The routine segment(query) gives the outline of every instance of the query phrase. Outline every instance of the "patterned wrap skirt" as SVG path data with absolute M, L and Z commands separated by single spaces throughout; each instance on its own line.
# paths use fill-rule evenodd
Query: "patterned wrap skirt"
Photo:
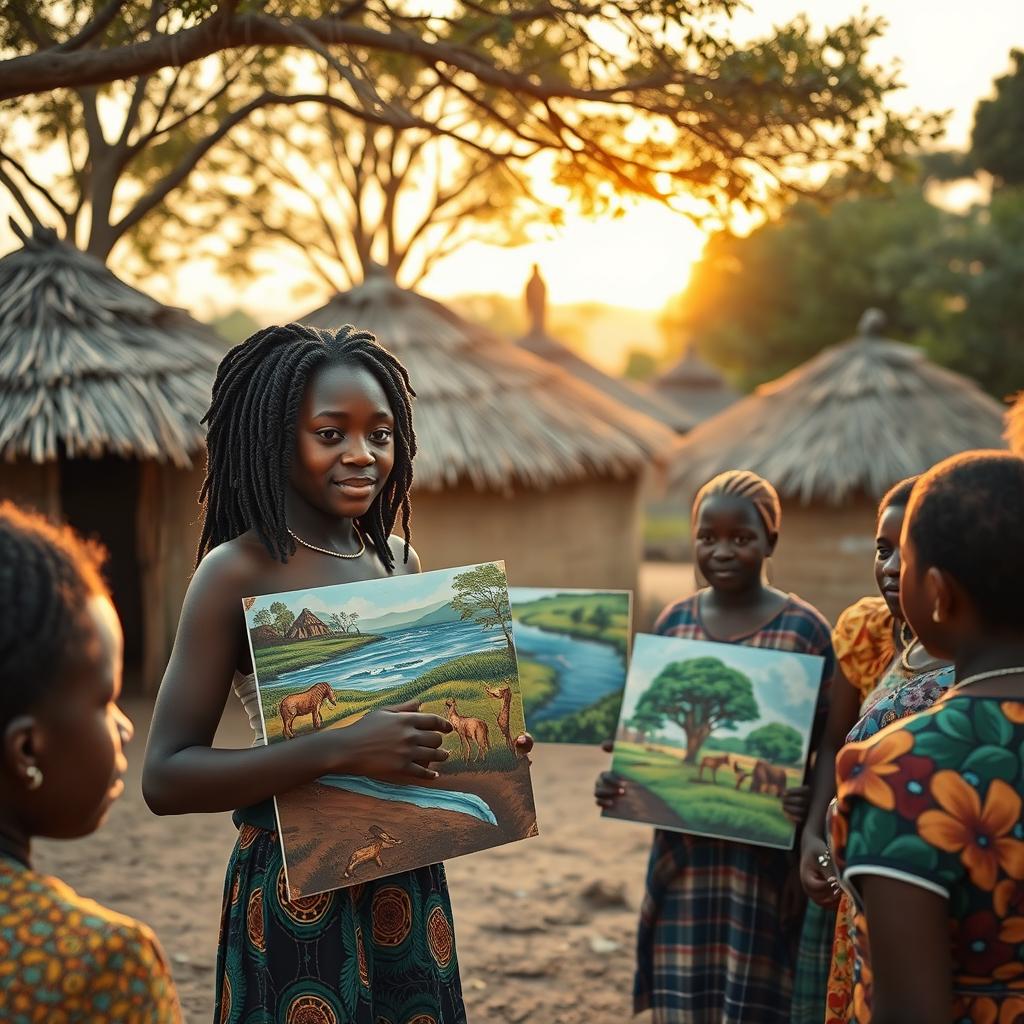
M 450 903 L 442 864 L 291 902 L 287 900 L 281 850 L 277 833 L 243 823 L 227 870 L 218 949 L 215 1024 L 466 1024 Z

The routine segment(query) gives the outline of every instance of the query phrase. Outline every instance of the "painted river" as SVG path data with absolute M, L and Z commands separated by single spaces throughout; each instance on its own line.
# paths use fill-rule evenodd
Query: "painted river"
M 338 775 L 328 775 L 317 779 L 320 783 L 335 788 L 388 801 L 406 803 L 421 807 L 436 808 L 466 814 L 492 825 L 497 825 L 496 817 L 487 803 L 475 794 L 408 785 L 392 784 L 360 776 Z
M 622 689 L 624 682 L 624 666 L 622 657 L 613 645 L 574 637 L 562 633 L 548 631 L 516 621 L 514 625 L 514 636 L 518 653 L 523 657 L 553 669 L 558 673 L 558 691 L 550 701 L 530 714 L 530 723 L 558 719 L 592 705 L 608 694 Z

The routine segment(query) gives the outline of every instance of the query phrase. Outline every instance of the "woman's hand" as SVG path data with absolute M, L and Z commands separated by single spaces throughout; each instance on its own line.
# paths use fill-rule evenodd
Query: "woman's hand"
M 800 868 L 800 880 L 809 898 L 822 907 L 832 907 L 838 904 L 841 894 L 827 845 L 821 837 L 805 834 L 801 845 Z
M 594 795 L 597 803 L 602 809 L 610 809 L 614 807 L 618 799 L 626 792 L 625 785 L 620 777 L 611 772 L 603 772 L 598 778 L 595 785 Z
M 515 750 L 517 758 L 525 758 L 528 764 L 532 764 L 532 760 L 528 756 L 534 746 L 534 739 L 528 732 L 518 735 L 515 741 Z
M 805 785 L 787 789 L 782 799 L 782 810 L 788 820 L 798 828 L 802 826 L 806 820 L 810 803 L 810 786 Z
M 321 741 L 334 743 L 338 746 L 337 763 L 333 771 L 357 771 L 368 776 L 422 780 L 438 778 L 439 773 L 428 766 L 447 760 L 450 754 L 442 748 L 443 735 L 451 732 L 453 727 L 447 720 L 436 715 L 419 712 L 420 702 L 410 701 L 390 708 L 371 711 L 351 726 L 320 733 Z

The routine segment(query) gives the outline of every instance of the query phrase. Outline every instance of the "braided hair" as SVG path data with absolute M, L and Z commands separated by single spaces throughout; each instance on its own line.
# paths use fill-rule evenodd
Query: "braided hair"
M 395 567 L 388 540 L 400 512 L 405 541 L 404 558 L 408 561 L 410 545 L 410 498 L 416 442 L 412 421 L 412 400 L 415 396 L 405 367 L 367 331 L 347 325 L 335 331 L 293 323 L 266 328 L 229 351 L 220 364 L 213 387 L 212 402 L 203 422 L 208 424 L 206 476 L 199 497 L 204 510 L 198 560 L 211 549 L 252 529 L 273 558 L 285 563 L 296 549 L 286 522 L 286 499 L 289 469 L 294 452 L 299 408 L 311 376 L 324 365 L 349 363 L 367 369 L 381 385 L 395 418 L 395 462 L 387 481 L 365 515 L 354 520 L 361 533 L 368 538 L 388 571 Z
M 0 722 L 5 723 L 34 705 L 56 683 L 65 659 L 79 636 L 82 606 L 93 596 L 110 596 L 100 573 L 104 552 L 95 544 L 81 540 L 68 527 L 57 527 L 38 515 L 6 502 L 0 504 L 0 606 L 5 611 L 0 618 Z
M 718 496 L 731 496 L 745 499 L 753 505 L 768 535 L 779 534 L 782 514 L 780 498 L 772 484 L 754 472 L 743 470 L 729 470 L 716 476 L 706 483 L 697 493 L 692 508 L 692 520 L 696 522 L 702 503 L 708 498 Z

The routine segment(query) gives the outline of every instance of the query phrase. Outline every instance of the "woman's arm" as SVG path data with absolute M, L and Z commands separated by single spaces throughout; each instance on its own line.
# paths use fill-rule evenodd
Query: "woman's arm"
M 211 749 L 214 736 L 225 706 L 245 633 L 241 601 L 254 574 L 247 571 L 244 552 L 227 545 L 212 552 L 200 565 L 187 592 L 172 653 L 156 703 L 147 749 L 142 782 L 145 800 L 156 814 L 222 811 L 255 804 L 327 773 L 356 771 L 360 774 L 391 777 L 407 783 L 438 776 L 428 765 L 448 757 L 441 748 L 442 734 L 452 731 L 449 723 L 438 716 L 418 713 L 413 703 L 391 711 L 373 711 L 351 727 L 327 730 L 292 741 L 242 750 Z
M 801 879 L 808 896 L 820 905 L 829 906 L 839 901 L 829 880 L 832 870 L 823 868 L 818 859 L 829 852 L 824 839 L 825 820 L 828 807 L 835 794 L 835 764 L 836 756 L 850 730 L 857 722 L 860 705 L 860 694 L 846 678 L 841 669 L 837 667 L 831 685 L 831 697 L 824 731 L 816 755 L 811 786 L 810 802 L 801 842 Z
M 864 901 L 873 977 L 872 1024 L 948 1024 L 952 1019 L 952 969 L 950 947 L 948 900 L 939 894 L 913 884 L 886 877 L 866 874 L 857 876 L 857 882 Z

